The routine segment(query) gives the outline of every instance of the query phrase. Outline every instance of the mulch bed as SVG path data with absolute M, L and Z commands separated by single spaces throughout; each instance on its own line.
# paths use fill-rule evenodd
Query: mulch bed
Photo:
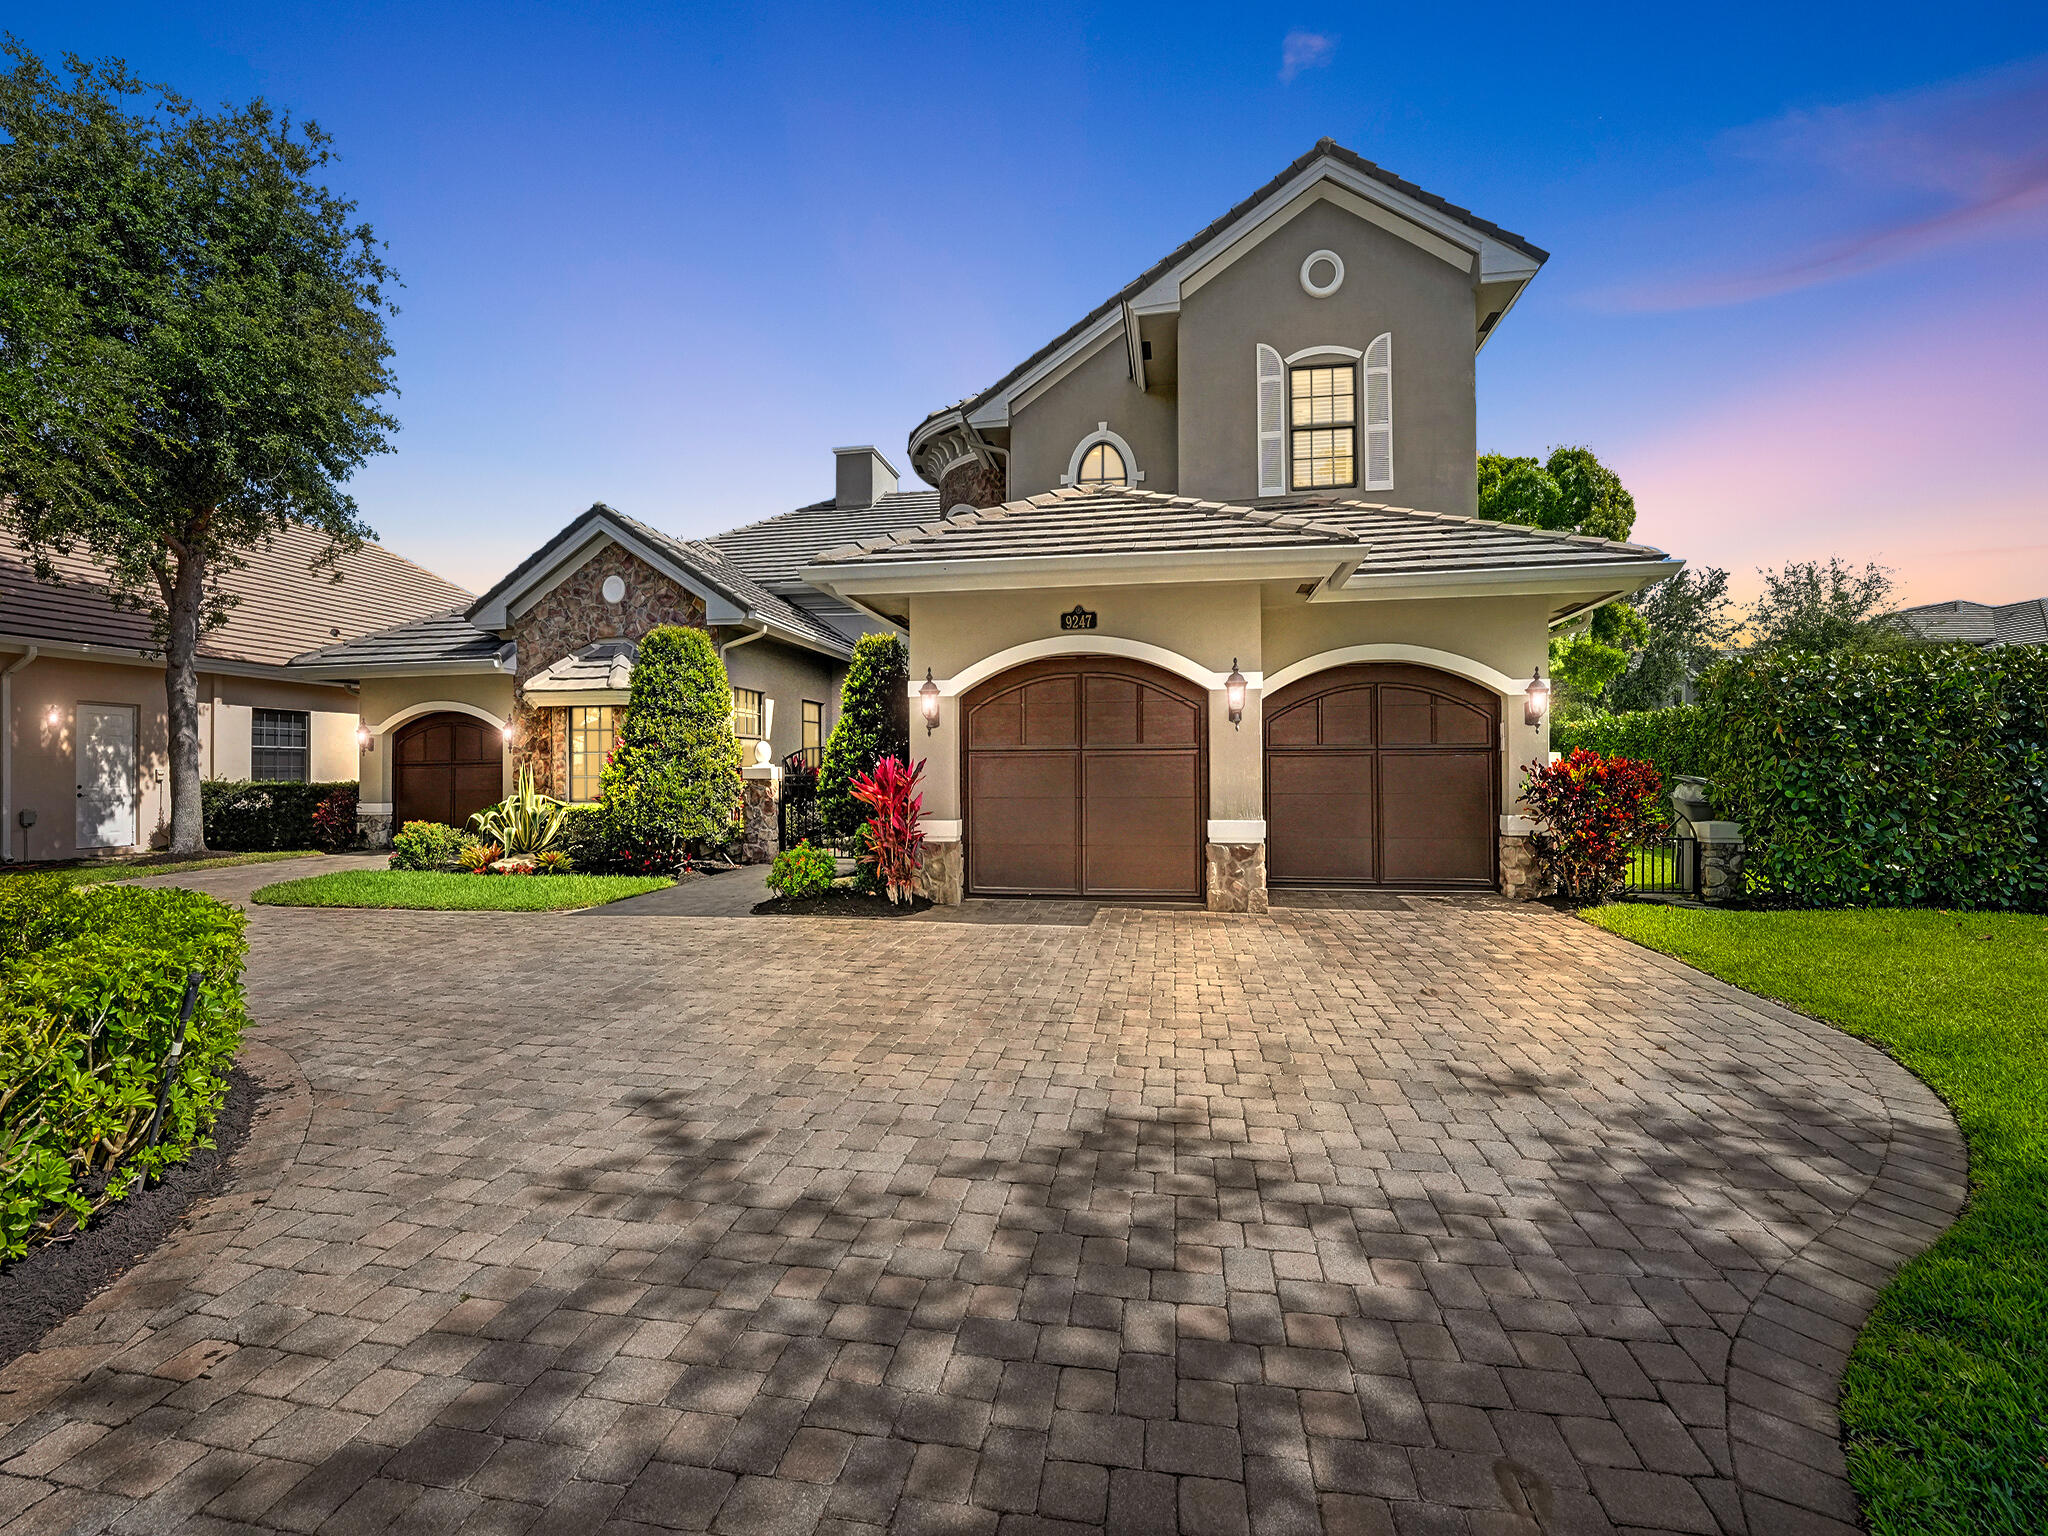
M 0 1366 L 34 1349 L 46 1335 L 134 1265 L 148 1257 L 182 1221 L 195 1200 L 218 1192 L 228 1184 L 234 1155 L 247 1139 L 261 1088 L 239 1065 L 231 1072 L 229 1089 L 212 1134 L 217 1146 L 166 1170 L 160 1182 L 106 1210 L 84 1233 L 32 1249 L 24 1258 L 0 1267 Z
M 776 897 L 756 904 L 751 910 L 756 915 L 811 916 L 842 917 L 873 919 L 904 918 L 929 910 L 933 904 L 924 898 L 915 898 L 908 904 L 891 903 L 885 896 L 838 890 L 820 896 L 792 899 Z

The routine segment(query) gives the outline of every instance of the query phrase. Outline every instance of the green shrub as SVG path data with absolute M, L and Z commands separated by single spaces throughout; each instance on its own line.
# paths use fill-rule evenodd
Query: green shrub
M 1551 749 L 1566 757 L 1579 747 L 1608 757 L 1621 756 L 1655 765 L 1667 788 L 1680 776 L 1709 777 L 1713 748 L 1713 723 L 1708 711 L 1697 705 L 1681 705 L 1663 709 L 1585 716 L 1553 721 L 1550 733 Z
M 600 871 L 608 867 L 605 821 L 599 806 L 571 804 L 568 808 L 560 843 L 578 869 L 588 871 Z
M 741 798 L 740 751 L 731 723 L 732 693 L 723 663 L 703 630 L 664 625 L 651 631 L 640 641 L 629 700 L 614 751 L 602 774 L 600 796 L 610 866 L 674 866 L 690 847 L 728 841 Z
M 237 909 L 193 891 L 108 885 L 72 887 L 45 877 L 0 878 L 0 920 L 6 947 L 0 954 L 0 1258 L 17 1258 L 32 1245 L 79 1229 L 99 1210 L 131 1193 L 142 1177 L 207 1146 L 246 1019 L 241 983 L 245 919 Z M 196 1007 L 157 1145 L 142 1148 L 189 972 L 201 975 Z
M 340 848 L 354 845 L 357 786 L 353 781 L 317 783 L 266 781 L 207 781 L 201 785 L 204 835 L 209 848 L 256 851 L 338 846 L 331 841 L 347 831 Z
M 799 899 L 823 894 L 831 887 L 836 871 L 834 855 L 805 841 L 776 855 L 765 883 L 784 899 Z
M 1757 894 L 1804 906 L 1930 906 L 2048 911 L 2048 649 L 2018 646 L 1980 653 L 1955 646 L 1892 651 L 1776 654 L 1733 661 L 1707 675 L 1708 705 L 1720 716 L 1712 768 L 1718 812 L 1745 825 L 1747 882 Z
M 819 811 L 828 833 L 844 842 L 852 838 L 869 813 L 852 795 L 854 778 L 871 773 L 884 756 L 909 761 L 908 716 L 908 650 L 902 637 L 891 634 L 868 634 L 858 639 L 842 691 L 840 713 L 825 747 L 817 788 Z
M 406 822 L 392 838 L 391 867 L 409 870 L 429 870 L 450 868 L 457 865 L 463 845 L 469 840 L 465 832 L 446 824 L 416 820 Z

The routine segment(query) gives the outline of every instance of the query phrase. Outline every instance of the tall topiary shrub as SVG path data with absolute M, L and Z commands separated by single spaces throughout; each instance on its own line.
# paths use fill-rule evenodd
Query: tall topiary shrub
M 869 634 L 857 641 L 842 692 L 840 714 L 827 743 L 818 782 L 819 810 L 826 829 L 835 839 L 850 841 L 869 813 L 853 794 L 854 778 L 871 773 L 883 758 L 893 756 L 900 761 L 909 761 L 908 650 L 902 637 L 891 634 Z
M 720 842 L 729 837 L 741 794 L 740 749 L 731 724 L 732 697 L 728 677 L 718 653 L 702 630 L 665 625 L 652 630 L 640 641 L 630 697 L 615 749 L 601 777 L 600 799 L 606 845 L 612 859 L 642 867 L 676 863 L 693 844 Z
M 1980 653 L 1955 646 L 1893 651 L 1765 654 L 1730 663 L 1707 676 L 1708 703 L 1719 715 L 1713 771 L 1717 810 L 1745 826 L 1746 876 L 1754 892 L 1806 906 L 1934 906 L 2048 911 L 2048 649 L 2022 646 Z
M 1585 716 L 1553 722 L 1550 734 L 1551 749 L 1566 757 L 1580 747 L 1608 757 L 1619 756 L 1652 763 L 1668 785 L 1679 776 L 1710 776 L 1714 745 L 1714 721 L 1709 711 L 1698 705 L 1681 705 L 1660 709 Z

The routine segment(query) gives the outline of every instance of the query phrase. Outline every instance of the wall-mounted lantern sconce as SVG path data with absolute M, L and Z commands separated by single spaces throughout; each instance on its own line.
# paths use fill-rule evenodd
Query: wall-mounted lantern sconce
M 941 690 L 934 680 L 931 670 L 928 666 L 927 677 L 918 690 L 921 714 L 929 735 L 939 722 Z
M 1552 684 L 1542 677 L 1539 663 L 1525 691 L 1525 725 L 1533 727 L 1542 725 L 1547 715 L 1551 700 Z
M 509 722 L 501 728 L 501 734 L 504 744 L 509 748 L 514 742 L 514 726 Z
M 1238 661 L 1234 656 L 1232 670 L 1225 681 L 1226 700 L 1228 715 L 1234 729 L 1240 728 L 1245 705 L 1248 681 L 1238 669 Z
M 355 734 L 359 750 L 366 753 L 372 751 L 374 738 L 366 726 L 359 725 Z

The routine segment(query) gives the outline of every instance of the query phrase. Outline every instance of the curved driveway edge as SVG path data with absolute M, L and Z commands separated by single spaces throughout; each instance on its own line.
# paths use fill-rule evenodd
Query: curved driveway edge
M 1886 1277 L 1961 1207 L 1963 1146 L 1933 1094 L 1875 1048 L 1587 925 L 1536 908 L 1415 900 L 1401 910 L 1289 909 L 1263 919 L 1104 908 L 1083 925 L 774 919 L 256 910 L 252 915 L 252 1006 L 264 1022 L 266 1084 L 302 1071 L 305 1091 L 266 1101 L 246 1180 L 1 1381 L 0 1530 L 830 1531 L 1383 1533 L 1794 1532 L 1855 1529 L 1833 1406 L 1849 1343 Z

